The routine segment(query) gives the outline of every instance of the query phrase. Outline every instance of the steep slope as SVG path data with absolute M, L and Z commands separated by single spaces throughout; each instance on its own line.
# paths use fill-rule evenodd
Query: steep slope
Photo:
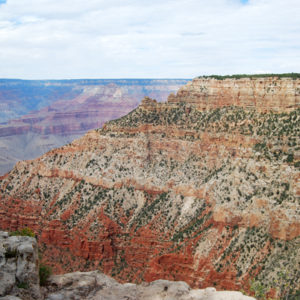
M 221 81 L 200 79 L 204 86 L 215 86 L 215 95 L 199 90 L 199 79 L 179 90 L 176 96 L 171 95 L 167 103 L 161 103 L 145 98 L 139 107 L 121 119 L 109 122 L 100 130 L 91 131 L 83 137 L 64 147 L 51 151 L 37 160 L 18 163 L 16 167 L 1 180 L 0 227 L 7 229 L 29 226 L 35 230 L 47 261 L 55 267 L 56 272 L 99 269 L 119 279 L 133 282 L 148 281 L 161 278 L 186 281 L 193 287 L 215 286 L 222 289 L 249 289 L 249 280 L 254 278 L 269 286 L 284 287 L 287 282 L 294 293 L 299 290 L 300 242 L 299 200 L 300 192 L 299 180 L 300 152 L 299 138 L 300 126 L 299 91 L 300 80 L 267 78 L 253 79 L 246 94 L 252 95 L 245 106 L 244 96 L 233 106 L 229 105 L 230 89 L 234 95 L 236 90 L 230 87 L 242 86 L 243 81 L 231 79 Z M 268 84 L 264 85 L 259 94 L 254 92 L 260 81 L 282 87 L 279 93 L 272 96 L 273 105 L 267 105 L 260 98 L 268 99 Z M 216 93 L 224 100 L 211 105 Z M 287 94 L 290 101 L 282 103 L 280 99 Z M 219 89 L 225 89 L 227 93 L 221 93 Z
M 175 282 L 163 280 L 154 281 L 148 284 L 138 285 L 130 283 L 122 284 L 98 271 L 86 272 L 77 272 L 60 275 L 51 276 L 43 281 L 44 287 L 40 288 L 38 249 L 36 238 L 25 236 L 10 236 L 8 232 L 0 231 L 0 299 L 29 300 L 37 299 L 40 300 L 46 299 L 48 300 L 61 299 L 69 300 L 76 299 L 96 300 L 97 299 L 116 300 L 120 299 L 137 300 L 155 299 L 160 300 L 168 298 L 174 300 L 207 300 L 211 299 L 220 300 L 255 300 L 254 298 L 245 296 L 239 292 L 225 291 L 218 292 L 213 288 L 208 288 L 204 290 L 193 290 L 184 282 Z
M 164 280 L 159 280 L 148 283 L 144 283 L 140 285 L 129 283 L 122 284 L 98 271 L 90 272 L 78 272 L 61 275 L 51 276 L 49 282 L 48 289 L 52 292 L 47 295 L 46 300 L 65 299 L 75 299 L 96 300 L 100 299 L 111 300 L 120 300 L 124 299 L 131 300 L 164 300 L 168 299 L 173 300 L 255 300 L 255 298 L 249 297 L 244 295 L 240 292 L 232 291 L 218 291 L 214 288 L 200 289 L 191 289 L 185 282 L 179 281 L 176 282 Z
M 144 95 L 154 97 L 160 101 L 166 100 L 170 92 L 174 92 L 188 80 L 167 79 L 163 80 L 147 79 L 120 79 L 118 80 L 77 80 L 43 81 L 0 80 L 0 105 L 2 109 L 0 115 L 0 137 L 0 174 L 3 174 L 12 168 L 15 163 L 20 160 L 35 158 L 52 149 L 63 145 L 82 135 L 88 130 L 98 128 L 108 121 L 124 115 L 136 107 Z M 17 119 L 6 120 L 14 116 L 21 116 Z

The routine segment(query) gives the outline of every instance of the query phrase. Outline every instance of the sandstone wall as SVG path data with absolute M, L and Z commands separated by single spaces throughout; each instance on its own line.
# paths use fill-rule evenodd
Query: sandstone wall
M 248 78 L 238 79 L 227 79 L 221 80 L 213 79 L 197 78 L 181 88 L 176 95 L 171 94 L 168 99 L 168 103 L 174 103 L 183 102 L 196 105 L 201 110 L 206 110 L 234 105 L 246 108 L 251 108 L 263 112 L 271 111 L 278 112 L 285 112 L 290 111 L 300 106 L 300 79 L 293 80 L 288 78 L 279 79 L 275 77 L 269 77 L 267 78 L 260 78 L 252 79 Z

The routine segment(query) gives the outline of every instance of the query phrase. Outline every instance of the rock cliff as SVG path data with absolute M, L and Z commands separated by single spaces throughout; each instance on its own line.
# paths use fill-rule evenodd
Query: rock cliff
M 286 78 L 270 77 L 253 79 L 249 78 L 233 79 L 229 78 L 222 80 L 200 77 L 195 79 L 190 83 L 183 87 L 178 91 L 177 95 L 171 94 L 168 101 L 170 103 L 176 103 L 181 102 L 193 104 L 201 111 L 215 109 L 220 107 L 233 106 L 242 107 L 246 109 L 254 109 L 259 112 L 267 112 L 271 111 L 278 112 L 288 112 L 292 111 L 300 106 L 300 79 L 291 80 L 290 78 Z
M 120 119 L 106 123 L 102 129 L 91 131 L 81 138 L 64 147 L 52 151 L 35 160 L 18 163 L 15 168 L 0 180 L 0 227 L 13 230 L 26 226 L 33 228 L 39 237 L 39 243 L 45 257 L 57 273 L 76 270 L 85 271 L 98 269 L 122 281 L 140 282 L 159 279 L 184 280 L 193 287 L 202 288 L 213 286 L 219 289 L 249 290 L 250 279 L 256 279 L 266 286 L 273 287 L 272 293 L 282 293 L 284 286 L 289 286 L 293 294 L 299 290 L 300 243 L 299 200 L 300 192 L 299 153 L 300 112 L 297 97 L 293 107 L 246 105 L 244 100 L 229 106 L 225 100 L 208 109 L 201 104 L 205 100 L 193 94 L 198 88 L 198 79 L 182 89 L 166 103 L 159 103 L 146 97 L 137 109 Z M 298 86 L 300 81 L 273 79 L 277 86 Z M 223 86 L 214 80 L 206 84 L 217 86 L 216 94 L 222 94 L 218 89 Z M 231 80 L 230 86 L 241 85 L 239 80 Z M 259 85 L 260 79 L 255 79 L 254 86 Z

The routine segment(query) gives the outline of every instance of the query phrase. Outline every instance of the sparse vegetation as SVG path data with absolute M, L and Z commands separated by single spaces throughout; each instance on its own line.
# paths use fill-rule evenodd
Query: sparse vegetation
M 277 74 L 269 73 L 267 74 L 245 74 L 225 75 L 205 75 L 197 77 L 199 78 L 211 78 L 219 80 L 230 79 L 236 79 L 249 78 L 253 79 L 258 78 L 275 77 L 280 78 L 286 78 L 299 79 L 300 77 L 300 73 L 285 73 Z
M 26 227 L 22 229 L 16 231 L 10 232 L 10 236 L 24 236 L 35 237 L 35 234 L 31 228 Z
M 266 294 L 268 290 L 268 288 L 259 282 L 254 280 L 251 282 L 250 289 L 254 294 L 255 298 L 259 300 L 263 300 L 266 299 Z

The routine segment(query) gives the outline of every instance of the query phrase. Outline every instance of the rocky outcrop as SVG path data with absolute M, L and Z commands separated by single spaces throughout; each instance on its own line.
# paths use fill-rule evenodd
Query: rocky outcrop
M 41 299 L 41 296 L 39 284 L 38 263 L 38 249 L 36 239 L 29 237 L 13 236 L 9 236 L 7 232 L 0 231 L 0 299 L 16 299 L 16 296 L 22 299 Z
M 165 299 L 174 300 L 255 300 L 254 298 L 246 296 L 239 292 L 227 291 L 218 291 L 214 288 L 209 288 L 202 290 L 193 290 L 186 283 L 181 281 L 175 282 L 164 280 L 158 280 L 153 282 L 140 285 L 129 283 L 121 284 L 109 277 L 97 271 L 91 272 L 79 272 L 53 276 L 50 278 L 48 288 L 49 291 L 46 300 L 63 300 L 80 299 L 95 300 L 99 299 L 112 300 L 119 300 L 123 299 L 134 300 L 161 300 Z
M 122 118 L 108 123 L 100 130 L 94 130 L 68 145 L 50 152 L 36 160 L 18 163 L 15 168 L 0 180 L 0 226 L 12 230 L 29 225 L 36 232 L 44 257 L 57 273 L 99 269 L 121 281 L 140 282 L 161 279 L 185 281 L 194 288 L 204 288 L 212 286 L 224 290 L 249 290 L 250 280 L 255 278 L 267 286 L 273 286 L 282 272 L 294 292 L 299 286 L 298 272 L 300 261 L 298 253 L 300 246 L 299 199 L 300 192 L 299 181 L 299 109 L 281 113 L 268 112 L 262 113 L 251 108 L 238 106 L 226 106 L 204 111 L 197 106 L 187 101 L 160 103 L 146 97 L 142 102 L 141 106 Z

